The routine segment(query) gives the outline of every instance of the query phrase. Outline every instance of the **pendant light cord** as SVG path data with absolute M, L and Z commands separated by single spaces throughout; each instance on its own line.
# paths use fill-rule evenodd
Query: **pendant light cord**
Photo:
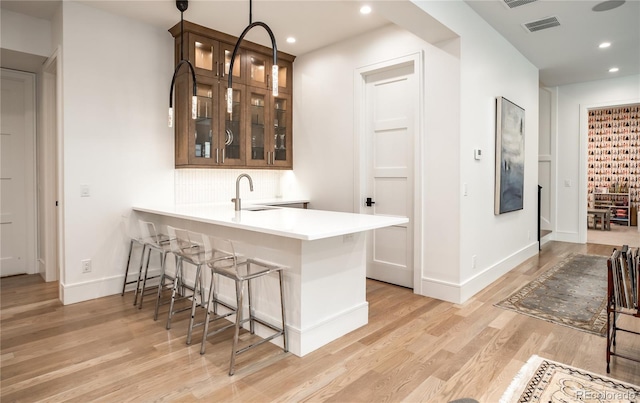
M 192 92 L 192 118 L 196 119 L 195 104 L 197 93 L 197 84 L 195 70 L 192 64 L 188 59 L 184 59 L 184 26 L 183 13 L 188 7 L 188 1 L 180 0 L 176 0 L 176 6 L 181 13 L 180 28 L 180 60 L 176 66 L 171 83 L 169 99 L 170 119 L 170 126 L 172 125 L 173 111 L 172 113 L 173 101 L 173 93 L 177 76 L 179 71 L 183 64 L 187 65 L 191 73 L 193 83 Z
M 258 21 L 256 22 L 252 22 L 252 0 L 249 0 L 249 25 L 244 30 L 238 39 L 233 50 L 229 64 L 227 96 L 227 112 L 231 113 L 232 84 L 233 78 L 233 70 L 236 56 L 239 50 L 241 42 L 247 33 L 256 26 L 260 26 L 264 28 L 270 36 L 272 47 L 272 51 L 273 65 L 277 67 L 277 46 L 275 37 L 269 26 L 263 22 Z M 274 91 L 274 95 L 277 94 L 277 82 Z
M 180 27 L 181 37 L 180 56 L 180 60 L 184 60 L 183 52 L 184 48 L 184 38 L 183 31 L 184 33 L 183 26 L 183 11 L 181 11 L 181 16 Z

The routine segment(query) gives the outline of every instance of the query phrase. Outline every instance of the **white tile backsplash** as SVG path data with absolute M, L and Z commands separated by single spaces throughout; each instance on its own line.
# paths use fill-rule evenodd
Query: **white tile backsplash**
M 269 199 L 282 197 L 283 178 L 291 177 L 290 171 L 270 170 L 203 169 L 175 169 L 175 204 L 210 203 L 230 201 L 235 195 L 235 186 L 238 175 L 245 173 L 249 174 L 253 181 L 254 191 L 250 193 L 248 181 L 243 179 L 240 186 L 241 196 L 243 200 Z M 289 190 L 290 185 L 285 185 Z

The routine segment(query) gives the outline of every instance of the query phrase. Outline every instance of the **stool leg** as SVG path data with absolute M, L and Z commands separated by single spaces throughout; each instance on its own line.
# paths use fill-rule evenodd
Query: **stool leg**
M 250 332 L 251 334 L 255 334 L 255 328 L 253 311 L 252 306 L 252 305 L 251 279 L 247 280 L 247 296 L 248 302 L 249 316 Z M 247 274 L 251 273 L 250 268 L 250 262 L 247 262 Z
M 134 242 L 137 242 L 132 238 L 130 241 L 130 246 L 129 250 L 127 263 L 125 268 L 125 272 L 122 290 L 121 296 L 124 296 L 125 290 L 127 284 L 127 280 L 130 263 L 132 254 L 133 246 Z
M 167 321 L 166 328 L 168 331 L 171 327 L 171 322 L 175 300 L 177 288 L 178 283 L 182 281 L 178 278 L 181 278 L 180 274 L 182 266 L 182 260 L 176 256 L 176 273 L 174 283 L 172 290 L 172 294 Z
M 280 287 L 281 309 L 282 320 L 283 342 L 283 347 L 284 352 L 288 352 L 288 343 L 286 327 L 285 322 L 285 298 L 284 287 L 283 274 L 282 270 L 278 271 Z
M 147 253 L 147 267 L 150 255 L 151 249 L 146 247 L 148 246 L 144 244 L 143 245 L 143 250 L 142 250 L 140 263 L 138 277 L 136 284 L 136 288 L 134 296 L 134 301 L 133 306 L 137 305 L 138 294 L 140 291 L 140 284 L 143 270 L 144 258 L 145 250 Z
M 162 265 L 161 263 L 162 271 L 160 281 L 157 294 L 154 315 L 154 321 L 156 321 L 158 316 L 159 307 L 161 299 L 162 291 L 165 287 L 166 275 L 166 259 L 168 252 L 165 251 L 163 254 Z
M 205 354 L 205 348 L 206 340 L 208 332 L 210 317 L 211 313 L 209 309 L 209 304 L 214 301 L 214 307 L 216 306 L 215 299 L 214 284 L 214 280 L 215 276 L 212 270 L 211 281 L 207 301 L 205 308 L 206 313 L 205 317 L 203 334 L 201 344 L 200 354 Z M 214 315 L 216 314 L 214 310 Z
M 146 288 L 146 283 L 148 275 L 148 270 L 150 262 L 151 249 L 149 246 L 148 251 L 147 260 L 144 272 L 144 275 L 142 283 L 142 288 L 140 294 L 140 301 L 138 305 L 138 309 L 141 309 Z
M 240 329 L 242 321 L 243 305 L 243 295 L 244 289 L 242 280 L 236 280 L 236 286 L 237 306 L 236 315 L 235 330 L 232 348 L 230 366 L 229 375 L 232 376 L 235 371 L 235 361 L 239 336 Z
M 197 299 L 197 292 L 200 287 L 199 294 L 200 292 L 201 305 L 203 301 L 202 286 L 198 287 L 202 282 L 200 276 L 201 269 L 201 265 L 197 265 L 195 278 L 194 283 L 194 289 L 192 297 L 191 315 L 188 328 L 188 331 L 186 344 L 189 345 L 191 344 L 193 325 L 194 325 L 196 308 L 198 304 Z

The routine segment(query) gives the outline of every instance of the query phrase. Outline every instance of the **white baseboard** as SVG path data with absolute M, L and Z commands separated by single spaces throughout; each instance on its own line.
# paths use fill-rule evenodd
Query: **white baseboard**
M 368 301 L 364 303 L 346 310 L 339 314 L 302 329 L 287 324 L 288 350 L 293 354 L 301 357 L 327 344 L 327 340 L 333 341 L 358 328 L 368 323 Z M 274 333 L 272 330 L 257 324 L 255 331 L 258 336 L 265 338 Z M 280 318 L 273 317 L 260 314 L 260 317 L 267 322 L 278 326 Z M 283 347 L 283 339 L 279 337 L 270 342 L 280 347 Z M 219 312 L 224 313 L 229 311 L 224 307 L 220 307 Z M 230 321 L 235 321 L 235 314 L 226 318 Z M 248 329 L 248 323 L 244 326 Z
M 60 299 L 64 305 L 72 304 L 121 293 L 124 279 L 124 274 L 114 276 L 91 280 L 84 282 L 70 284 L 60 283 Z M 150 277 L 160 275 L 160 269 L 150 269 L 148 275 Z M 138 277 L 137 273 L 129 273 L 128 277 L 130 281 Z M 127 286 L 127 291 L 132 290 L 136 287 L 134 283 Z
M 422 278 L 422 289 L 426 293 L 422 295 L 458 304 L 463 303 L 515 267 L 539 252 L 537 241 L 525 247 L 497 263 L 460 283 L 448 282 L 433 278 Z
M 72 304 L 99 298 L 116 294 L 119 294 L 122 290 L 123 275 L 106 278 L 97 279 L 79 283 L 69 284 L 60 283 L 61 291 L 61 300 L 64 305 Z

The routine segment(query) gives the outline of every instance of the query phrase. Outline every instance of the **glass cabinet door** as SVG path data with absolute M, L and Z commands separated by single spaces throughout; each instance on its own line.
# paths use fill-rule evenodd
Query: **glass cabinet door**
M 203 37 L 192 33 L 188 34 L 189 42 L 189 60 L 193 65 L 197 75 L 202 75 L 206 77 L 217 77 L 221 68 L 218 56 L 219 50 L 219 42 Z
M 266 131 L 267 127 L 265 124 L 268 120 L 266 104 L 268 101 L 266 91 L 254 88 L 249 89 L 249 105 L 247 118 L 249 125 L 248 133 L 249 137 L 249 150 L 250 152 L 248 164 L 257 165 L 264 165 L 266 160 L 266 147 L 267 135 Z
M 291 135 L 292 131 L 291 124 L 291 115 L 290 110 L 291 104 L 289 95 L 282 94 L 274 98 L 273 103 L 273 124 L 274 128 L 273 141 L 270 148 L 271 155 L 267 156 L 271 165 L 282 166 L 292 166 L 292 140 Z
M 225 112 L 219 116 L 225 116 L 220 133 L 218 145 L 222 151 L 222 155 L 220 163 L 227 165 L 240 165 L 244 164 L 245 158 L 244 129 L 241 124 L 244 120 L 244 112 L 243 108 L 244 102 L 245 90 L 244 86 L 234 84 L 233 98 L 232 105 L 232 113 L 228 113 L 226 109 L 226 91 L 228 87 L 225 85 L 220 87 L 224 92 L 225 101 L 221 105 L 221 109 Z
M 293 70 L 291 62 L 278 60 L 278 79 L 279 93 L 285 93 L 290 94 L 292 86 L 292 78 Z
M 213 157 L 213 151 L 214 147 L 213 140 L 213 133 L 214 129 L 213 125 L 214 107 L 214 87 L 213 83 L 198 82 L 197 87 L 197 107 L 196 105 L 197 116 L 194 121 L 195 127 L 195 145 L 192 157 L 199 159 L 209 159 Z
M 251 52 L 247 52 L 247 64 L 248 84 L 257 87 L 267 89 L 270 71 L 268 69 L 269 65 L 267 56 Z
M 239 48 L 235 58 L 233 70 L 233 84 L 245 84 L 245 67 L 243 64 L 244 55 L 245 51 L 241 48 Z M 222 50 L 224 57 L 223 71 L 221 73 L 221 77 L 227 79 L 229 72 L 234 46 L 227 44 L 221 43 L 220 46 Z

